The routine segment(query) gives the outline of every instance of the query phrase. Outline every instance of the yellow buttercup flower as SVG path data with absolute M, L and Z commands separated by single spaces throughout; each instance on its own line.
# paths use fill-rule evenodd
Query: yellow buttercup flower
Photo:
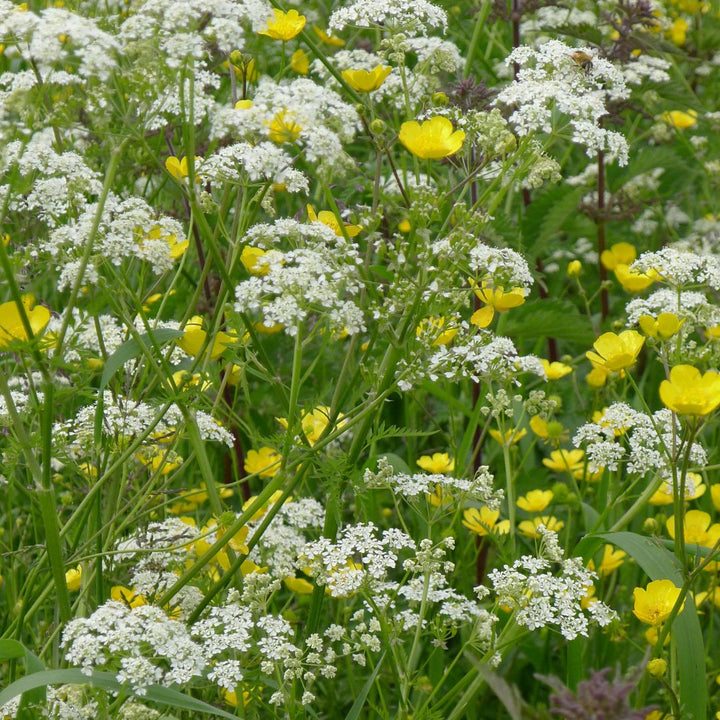
M 368 93 L 380 88 L 391 72 L 392 68 L 387 66 L 379 65 L 370 71 L 362 70 L 344 70 L 341 74 L 343 78 L 356 92 Z
M 586 356 L 594 366 L 609 372 L 614 372 L 630 367 L 635 363 L 644 343 L 645 339 L 641 334 L 633 330 L 625 330 L 618 335 L 611 332 L 604 333 L 593 344 L 594 351 L 587 351 Z
M 720 512 L 720 483 L 716 483 L 710 486 L 711 493 L 711 497 L 713 505 L 716 511 Z
M 254 522 L 262 518 L 270 507 L 275 505 L 279 501 L 282 496 L 283 492 L 279 490 L 272 494 L 268 501 L 256 511 L 250 519 L 250 522 Z M 243 503 L 242 510 L 245 511 L 257 500 L 257 496 L 252 496 Z M 285 499 L 284 504 L 286 504 L 292 501 L 292 495 Z
M 162 230 L 159 226 L 154 226 L 147 232 L 140 232 L 139 244 L 141 249 L 146 241 L 162 240 L 167 244 L 168 250 L 168 254 L 171 259 L 176 259 L 182 256 L 186 251 L 189 245 L 189 240 L 178 241 L 176 235 L 170 234 L 164 234 Z
M 658 274 L 653 270 L 644 273 L 633 270 L 626 264 L 618 263 L 613 270 L 616 278 L 627 292 L 640 292 L 648 287 L 658 279 Z
M 621 242 L 613 245 L 608 249 L 602 252 L 600 258 L 601 262 L 606 269 L 614 271 L 618 264 L 622 264 L 628 266 L 637 258 L 637 252 L 634 246 L 626 242 Z
M 708 370 L 703 376 L 698 369 L 689 365 L 677 365 L 670 370 L 670 380 L 663 380 L 659 390 L 662 403 L 672 411 L 682 415 L 704 416 L 716 409 L 720 403 L 720 374 Z
M 638 324 L 644 333 L 653 338 L 658 337 L 663 340 L 668 339 L 677 333 L 685 320 L 681 319 L 676 315 L 672 313 L 660 313 L 657 318 L 647 315 L 641 315 L 638 320 Z
M 416 328 L 416 337 L 430 341 L 432 347 L 448 345 L 453 339 L 458 332 L 458 328 L 450 325 L 445 329 L 445 318 L 442 316 L 434 316 L 422 319 Z
M 510 525 L 509 520 L 505 520 L 498 522 L 500 512 L 484 506 L 480 508 L 470 508 L 464 511 L 462 524 L 472 532 L 480 536 L 485 536 L 489 534 L 507 534 L 510 530 Z
M 181 182 L 188 176 L 188 159 L 184 156 L 179 159 L 175 156 L 171 156 L 166 159 L 165 164 L 167 171 L 177 180 Z M 202 161 L 202 157 L 195 156 L 195 167 Z
M 74 568 L 72 568 L 65 573 L 65 580 L 68 591 L 73 592 L 80 589 L 82 582 L 82 565 L 78 565 Z
M 184 329 L 184 335 L 176 340 L 179 347 L 189 355 L 197 357 L 205 344 L 207 332 L 202 329 L 203 321 L 202 317 L 198 316 L 194 316 L 189 320 Z M 239 341 L 238 338 L 223 332 L 217 332 L 211 344 L 206 350 L 209 354 L 211 360 L 217 359 L 224 351 L 229 346 Z
M 502 313 L 524 304 L 525 300 L 524 288 L 516 287 L 506 292 L 502 286 L 491 286 L 484 280 L 479 288 L 472 278 L 470 282 L 477 297 L 484 305 L 472 315 L 470 322 L 481 328 L 485 328 L 492 322 L 495 312 Z
M 611 544 L 606 544 L 604 547 L 602 559 L 597 569 L 598 574 L 601 576 L 606 576 L 622 565 L 627 555 L 624 551 L 617 549 Z
M 593 367 L 586 377 L 586 383 L 593 388 L 600 388 L 604 386 L 610 373 L 603 368 L 599 367 Z
M 530 513 L 541 513 L 547 508 L 552 501 L 554 496 L 553 492 L 550 490 L 535 489 L 530 491 L 525 495 L 518 498 L 516 503 L 519 508 Z
M 345 45 L 345 41 L 340 38 L 335 36 L 329 35 L 323 30 L 317 26 L 313 26 L 313 30 L 322 43 L 328 45 L 332 47 L 341 47 Z
M 557 361 L 551 363 L 543 358 L 540 361 L 545 371 L 548 380 L 550 381 L 559 379 L 573 372 L 573 367 Z
M 448 474 L 453 472 L 455 468 L 455 460 L 446 453 L 435 453 L 431 455 L 422 455 L 417 461 L 417 465 L 422 469 L 431 474 Z
M 153 473 L 159 473 L 164 476 L 176 469 L 182 464 L 183 458 L 173 451 L 168 452 L 164 449 L 157 445 L 152 445 L 143 448 L 134 455 L 136 459 Z
M 452 155 L 459 151 L 465 138 L 465 133 L 461 130 L 454 130 L 451 121 L 441 116 L 436 116 L 420 124 L 415 121 L 404 122 L 401 127 L 398 139 L 411 153 L 422 159 L 441 159 Z
M 243 249 L 240 256 L 240 260 L 244 267 L 251 275 L 264 276 L 268 274 L 270 270 L 270 264 L 262 259 L 271 256 L 271 253 L 278 253 L 274 250 L 266 251 L 253 246 L 247 245 Z
M 645 589 L 637 587 L 633 590 L 634 603 L 633 614 L 644 623 L 654 626 L 660 626 L 669 616 L 680 595 L 681 589 L 675 586 L 671 580 L 664 579 L 650 582 Z
M 308 413 L 301 411 L 301 425 L 303 433 L 311 447 L 314 445 L 324 432 L 329 422 L 329 418 L 330 408 L 326 406 L 318 406 Z M 286 418 L 276 418 L 283 428 L 288 429 L 288 424 Z M 337 427 L 341 427 L 344 423 L 342 412 L 337 417 Z
M 299 74 L 306 75 L 309 73 L 309 60 L 305 51 L 301 47 L 292 54 L 290 61 L 290 66 L 293 71 Z
M 293 9 L 285 12 L 276 8 L 273 9 L 274 19 L 268 21 L 267 28 L 258 32 L 258 34 L 267 36 L 274 40 L 287 41 L 291 40 L 299 34 L 306 24 L 306 20 L 305 16 L 299 14 L 297 10 Z
M 230 691 L 224 688 L 223 693 L 223 698 L 225 702 L 233 707 L 237 707 L 238 702 L 237 693 L 233 691 Z M 243 705 L 246 706 L 249 704 L 251 697 L 250 691 L 243 691 Z
M 531 538 L 539 539 L 541 536 L 538 532 L 539 525 L 543 525 L 548 530 L 558 533 L 564 526 L 564 522 L 559 520 L 553 516 L 538 516 L 530 520 L 523 521 L 518 524 L 518 531 L 525 536 Z
M 551 443 L 559 443 L 569 439 L 569 431 L 566 430 L 559 421 L 552 420 L 548 421 L 543 420 L 540 415 L 534 415 L 529 422 L 530 428 L 534 434 L 543 439 L 547 440 Z
M 262 447 L 258 450 L 252 449 L 248 451 L 244 464 L 245 471 L 249 474 L 257 474 L 262 478 L 272 478 L 279 472 L 282 455 L 275 450 L 269 447 Z
M 711 517 L 708 513 L 698 510 L 689 510 L 683 516 L 683 520 L 684 536 L 685 542 L 697 544 L 706 547 L 712 547 L 720 536 L 720 524 L 711 522 Z M 674 514 L 666 522 L 666 526 L 669 536 L 674 539 L 677 531 Z
M 312 594 L 314 587 L 310 582 L 302 578 L 292 577 L 287 577 L 283 579 L 283 581 L 288 589 L 298 594 Z
M 666 32 L 667 37 L 677 46 L 681 46 L 685 43 L 689 26 L 688 22 L 683 17 L 675 18 L 670 28 Z
M 307 204 L 306 208 L 310 222 L 320 222 L 333 230 L 336 236 L 343 237 L 343 232 L 340 223 L 333 212 L 324 210 L 316 213 L 312 205 Z M 362 231 L 362 227 L 349 224 L 343 223 L 344 230 L 348 237 L 355 237 Z
M 268 134 L 269 139 L 277 144 L 292 143 L 299 137 L 302 131 L 302 127 L 296 123 L 294 114 L 283 109 L 275 115 L 272 120 L 267 123 L 269 129 Z
M 0 304 L 0 348 L 8 347 L 16 341 L 25 342 L 29 337 L 23 324 L 19 306 L 13 301 Z M 50 310 L 42 305 L 35 306 L 35 298 L 31 295 L 24 295 L 21 299 L 23 308 L 34 337 L 41 334 L 50 320 Z
M 492 438 L 502 446 L 510 446 L 519 442 L 519 440 L 527 434 L 527 430 L 523 428 L 522 429 L 512 428 L 503 433 L 495 429 L 489 429 L 488 432 Z
M 697 112 L 691 109 L 686 112 L 684 111 L 676 110 L 663 113 L 662 119 L 666 123 L 677 129 L 686 129 L 694 126 L 697 122 Z
M 120 602 L 130 608 L 135 608 L 147 604 L 147 600 L 143 595 L 139 594 L 133 589 L 122 586 L 111 586 L 110 596 L 113 601 Z
M 567 450 L 561 449 L 550 452 L 550 459 L 546 458 L 542 461 L 545 466 L 554 471 L 559 473 L 568 472 L 582 471 L 585 464 L 584 458 L 585 454 L 583 450 L 579 449 Z
M 688 501 L 696 499 L 704 495 L 706 491 L 706 485 L 704 484 L 700 475 L 689 471 L 686 478 L 685 493 L 685 500 Z M 649 499 L 648 503 L 655 506 L 671 505 L 674 501 L 672 483 L 666 480 Z

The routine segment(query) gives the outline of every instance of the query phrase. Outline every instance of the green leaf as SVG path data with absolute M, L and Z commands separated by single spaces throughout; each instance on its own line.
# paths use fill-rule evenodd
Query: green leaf
M 113 673 L 94 671 L 89 675 L 84 674 L 80 669 L 64 669 L 37 672 L 19 679 L 0 692 L 0 707 L 17 696 L 37 688 L 53 685 L 75 684 L 92 686 L 113 692 L 127 691 L 129 689 L 117 681 Z M 176 690 L 156 685 L 149 685 L 143 700 L 171 706 L 176 709 L 185 709 L 191 711 L 213 715 L 231 720 L 237 720 L 236 716 Z
M 345 720 L 357 720 L 364 705 L 370 690 L 378 674 L 383 662 L 386 652 L 385 650 L 380 657 L 372 673 L 365 683 L 352 706 L 350 710 L 346 716 Z
M 533 201 L 526 209 L 521 225 L 524 248 L 529 255 L 536 257 L 541 256 L 548 242 L 554 238 L 568 219 L 575 215 L 581 198 L 588 190 L 583 187 L 568 189 L 567 184 L 553 188 L 544 194 L 533 197 Z
M 105 387 L 113 375 L 128 362 L 143 353 L 139 340 L 145 345 L 162 344 L 180 337 L 184 334 L 183 331 L 166 328 L 161 328 L 149 333 L 142 334 L 138 339 L 132 338 L 123 343 L 106 361 L 100 383 L 101 390 Z
M 515 338 L 530 341 L 542 338 L 552 337 L 582 346 L 591 346 L 595 338 L 587 318 L 581 315 L 575 306 L 567 301 L 555 299 L 546 299 L 522 305 L 514 309 L 503 318 L 503 324 L 499 327 L 498 332 Z
M 41 660 L 34 654 L 18 641 L 10 639 L 2 639 L 0 642 L 0 659 L 4 660 L 13 659 L 24 659 L 27 675 L 45 670 L 44 666 Z M 26 698 L 28 702 L 44 702 L 46 697 L 44 688 L 31 691 Z
M 673 625 L 673 635 L 677 647 L 680 687 L 680 704 L 683 711 L 682 716 L 688 720 L 704 720 L 707 716 L 707 689 L 705 681 L 705 648 L 702 632 L 692 597 L 688 596 L 683 610 L 676 618 Z M 652 580 L 669 579 L 679 586 L 683 584 L 682 573 L 675 557 L 666 549 L 650 538 L 630 532 L 603 533 L 597 536 L 619 547 L 633 557 L 638 564 Z

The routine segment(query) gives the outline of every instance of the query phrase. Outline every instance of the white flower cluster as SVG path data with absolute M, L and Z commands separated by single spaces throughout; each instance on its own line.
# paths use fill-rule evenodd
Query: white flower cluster
M 32 186 L 25 196 L 13 198 L 8 206 L 15 212 L 32 215 L 43 222 L 50 228 L 67 221 L 67 216 L 85 210 L 92 196 L 96 196 L 103 190 L 100 175 L 89 167 L 78 153 L 70 151 L 58 154 L 53 147 L 54 135 L 47 129 L 33 134 L 26 144 L 16 141 L 9 143 L 5 150 L 3 171 L 7 172 L 14 168 L 24 177 L 32 179 Z
M 497 491 L 493 486 L 494 478 L 487 466 L 480 466 L 472 479 L 454 477 L 442 474 L 433 474 L 419 473 L 411 475 L 395 471 L 385 456 L 378 459 L 378 470 L 374 472 L 367 468 L 361 481 L 365 488 L 388 488 L 394 493 L 413 499 L 421 495 L 431 494 L 439 490 L 450 492 L 459 500 L 464 499 L 478 501 L 494 510 L 498 508 L 503 496 L 502 491 Z
M 119 47 L 115 38 L 99 28 L 97 22 L 92 18 L 78 15 L 60 7 L 47 7 L 37 14 L 29 10 L 20 10 L 18 5 L 7 0 L 1 0 L 0 5 L 0 41 L 9 46 L 24 60 L 37 66 L 41 76 L 51 74 L 53 70 L 78 64 L 77 72 L 83 79 L 96 78 L 105 82 L 116 65 L 115 57 Z
M 447 27 L 447 17 L 445 11 L 427 0 L 395 0 L 391 3 L 381 0 L 354 0 L 345 6 L 334 11 L 329 20 L 329 27 L 335 31 L 341 31 L 347 26 L 370 28 L 379 27 L 395 32 L 402 32 L 415 35 L 426 35 L 429 29 L 441 28 L 444 32 Z
M 665 478 L 670 477 L 672 464 L 685 449 L 680 446 L 681 431 L 676 418 L 673 433 L 673 415 L 670 410 L 662 409 L 649 416 L 633 409 L 625 403 L 615 403 L 604 411 L 602 417 L 596 422 L 586 424 L 580 427 L 572 440 L 576 447 L 584 447 L 587 455 L 589 471 L 596 472 L 603 468 L 613 471 L 617 470 L 622 462 L 626 462 L 628 473 L 643 475 L 648 472 L 656 472 Z M 706 451 L 698 444 L 694 442 L 689 451 L 690 463 L 701 468 L 707 461 Z
M 295 561 L 308 540 L 304 531 L 312 530 L 317 532 L 323 526 L 325 514 L 323 506 L 312 498 L 303 498 L 292 502 L 286 502 L 264 531 L 257 544 L 251 551 L 249 559 L 266 568 L 273 577 L 280 579 L 295 576 Z M 246 542 L 250 543 L 262 519 L 248 524 L 250 528 Z
M 292 167 L 293 159 L 281 148 L 271 142 L 262 142 L 256 145 L 243 142 L 224 147 L 206 158 L 202 163 L 199 171 L 203 179 L 220 184 L 225 183 L 243 185 L 247 183 L 268 183 L 281 184 L 287 192 L 294 193 L 308 190 L 308 180 L 306 175 Z
M 720 258 L 713 255 L 702 255 L 697 253 L 679 250 L 671 247 L 667 247 L 654 252 L 643 253 L 631 266 L 632 270 L 644 273 L 654 270 L 659 274 L 661 282 L 666 283 L 676 289 L 695 289 L 699 287 L 707 287 L 715 291 L 720 290 Z
M 320 169 L 336 173 L 349 162 L 342 145 L 352 141 L 360 124 L 359 117 L 354 107 L 343 101 L 334 90 L 317 84 L 308 78 L 300 78 L 278 84 L 267 75 L 259 79 L 251 107 L 242 109 L 228 108 L 218 108 L 212 119 L 211 137 L 218 139 L 229 135 L 237 139 L 255 143 L 277 133 L 289 140 L 293 139 L 302 149 L 306 161 Z
M 510 339 L 496 336 L 486 331 L 472 333 L 466 323 L 462 323 L 459 332 L 453 339 L 453 344 L 436 347 L 430 356 L 417 357 L 407 362 L 401 361 L 398 366 L 398 387 L 405 392 L 422 379 L 428 379 L 434 382 L 441 378 L 454 382 L 470 378 L 473 382 L 490 381 L 520 383 L 517 379 L 518 374 L 528 372 L 545 379 L 545 371 L 539 359 L 532 355 L 521 356 Z
M 189 0 L 146 0 L 133 7 L 133 11 L 123 23 L 118 37 L 125 47 L 131 49 L 133 45 L 159 40 L 158 48 L 163 54 L 163 62 L 172 68 L 179 68 L 189 58 L 204 60 L 210 43 L 215 44 L 222 53 L 226 54 L 244 46 L 245 23 L 249 21 L 255 31 L 262 29 L 273 15 L 271 5 L 263 0 L 241 0 L 235 3 L 224 0 L 208 0 L 200 5 Z
M 127 332 L 117 319 L 111 315 L 105 314 L 94 316 L 89 315 L 84 309 L 73 308 L 71 323 L 68 328 L 62 351 L 64 360 L 71 362 L 78 362 L 83 355 L 101 356 L 103 350 L 109 355 L 116 351 L 127 338 Z M 46 330 L 48 334 L 59 332 L 63 322 L 62 317 L 51 317 Z
M 652 56 L 645 53 L 640 54 L 620 66 L 620 70 L 625 80 L 628 85 L 644 86 L 647 82 L 658 83 L 663 83 L 670 82 L 670 76 L 667 71 L 670 67 L 670 63 L 666 60 L 662 58 Z
M 116 678 L 119 682 L 126 683 L 139 695 L 143 695 L 150 684 L 184 684 L 201 675 L 205 664 L 201 646 L 193 641 L 185 625 L 169 618 L 162 609 L 151 605 L 141 605 L 132 609 L 120 602 L 108 601 L 87 618 L 77 618 L 68 623 L 63 632 L 61 645 L 65 652 L 65 658 L 69 663 L 79 666 L 88 675 L 97 668 L 107 666 L 117 668 Z
M 362 587 L 369 589 L 381 585 L 387 580 L 390 572 L 397 566 L 399 553 L 404 550 L 415 550 L 415 543 L 409 536 L 400 530 L 393 528 L 381 531 L 372 523 L 362 523 L 342 528 L 335 542 L 327 538 L 321 538 L 306 545 L 303 549 L 296 565 L 315 579 L 316 583 L 326 586 L 332 597 L 346 597 L 355 593 Z
M 79 270 L 79 259 L 89 241 L 94 240 L 93 254 L 83 279 L 84 283 L 96 283 L 99 278 L 99 271 L 105 261 L 118 266 L 126 259 L 133 258 L 146 262 L 155 274 L 161 274 L 171 269 L 177 258 L 183 254 L 187 242 L 182 225 L 176 220 L 167 216 L 159 216 L 142 198 L 132 197 L 122 200 L 111 193 L 105 204 L 100 225 L 94 234 L 97 205 L 93 203 L 86 206 L 77 217 L 51 230 L 48 239 L 40 241 L 38 250 L 30 254 L 35 259 L 42 259 L 44 253 L 57 264 L 60 275 L 57 288 L 61 291 L 76 281 Z
M 365 330 L 365 323 L 362 311 L 353 299 L 363 287 L 359 274 L 360 256 L 356 244 L 336 235 L 330 228 L 318 222 L 305 225 L 286 219 L 277 222 L 274 226 L 260 225 L 250 229 L 244 239 L 249 244 L 261 247 L 270 245 L 274 240 L 305 245 L 286 251 L 269 253 L 262 259 L 267 271 L 266 275 L 252 277 L 237 285 L 235 309 L 239 313 L 261 311 L 266 327 L 283 325 L 288 335 L 295 336 L 299 324 L 316 314 L 324 316 L 332 331 L 356 334 Z
M 592 49 L 585 48 L 581 50 L 592 57 L 591 65 L 583 69 L 571 56 L 579 49 L 570 47 L 557 40 L 549 40 L 534 48 L 523 46 L 516 48 L 506 59 L 506 65 L 517 63 L 520 67 L 517 79 L 499 93 L 496 103 L 514 109 L 509 119 L 521 137 L 538 131 L 549 135 L 553 130 L 553 115 L 556 111 L 568 117 L 573 133 L 573 141 L 586 147 L 587 156 L 594 156 L 599 151 L 604 151 L 621 165 L 627 164 L 629 151 L 626 139 L 618 132 L 602 129 L 600 119 L 607 114 L 606 101 L 625 99 L 630 95 L 622 73 L 607 60 L 594 56 Z
M 181 410 L 174 404 L 164 410 L 159 406 L 118 396 L 115 399 L 110 391 L 104 391 L 103 398 L 101 432 L 109 441 L 122 445 L 129 440 L 138 437 L 143 437 L 149 445 L 157 442 L 156 438 L 171 438 L 186 424 Z M 56 445 L 71 457 L 78 460 L 84 459 L 94 446 L 94 428 L 98 407 L 96 403 L 81 408 L 73 419 L 55 424 L 53 434 Z M 209 415 L 201 411 L 196 411 L 194 419 L 197 424 L 202 439 L 222 442 L 231 448 L 233 440 L 232 435 L 219 423 Z
M 674 314 L 684 321 L 680 329 L 681 336 L 684 338 L 692 333 L 697 327 L 704 329 L 720 324 L 720 310 L 715 304 L 711 303 L 703 293 L 690 290 L 677 290 L 663 287 L 644 298 L 637 298 L 628 302 L 625 309 L 627 316 L 627 325 L 633 326 L 638 324 L 640 316 L 647 315 L 656 318 L 662 313 L 669 313 Z
M 500 603 L 511 607 L 515 612 L 515 619 L 518 624 L 531 630 L 555 625 L 566 639 L 572 640 L 579 636 L 587 637 L 590 620 L 604 627 L 618 616 L 611 608 L 599 601 L 589 602 L 586 612 L 581 604 L 597 575 L 585 567 L 580 557 L 554 561 L 545 558 L 526 555 L 514 562 L 512 566 L 505 565 L 503 569 L 495 569 L 488 576 Z

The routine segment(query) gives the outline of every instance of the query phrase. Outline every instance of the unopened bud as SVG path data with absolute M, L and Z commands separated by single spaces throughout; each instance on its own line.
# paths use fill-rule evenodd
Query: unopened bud
M 569 262 L 567 268 L 567 275 L 570 277 L 577 277 L 581 274 L 582 270 L 582 263 L 578 260 L 574 260 Z
M 370 124 L 370 128 L 371 132 L 375 135 L 379 135 L 384 133 L 387 127 L 385 122 L 379 118 L 375 118 Z
M 660 658 L 656 658 L 649 661 L 646 668 L 648 673 L 654 677 L 662 677 L 665 673 L 667 669 L 667 663 L 665 659 Z

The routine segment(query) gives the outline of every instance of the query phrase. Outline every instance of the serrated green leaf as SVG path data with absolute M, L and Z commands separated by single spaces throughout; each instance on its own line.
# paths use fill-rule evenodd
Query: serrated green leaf
M 676 618 L 673 625 L 673 634 L 677 649 L 680 686 L 679 700 L 683 711 L 682 717 L 688 720 L 704 720 L 707 716 L 707 689 L 705 681 L 705 649 L 703 637 L 694 602 L 688 597 L 683 610 Z M 669 579 L 679 587 L 683 584 L 682 573 L 674 555 L 652 539 L 630 532 L 618 532 L 614 533 L 604 533 L 597 536 L 619 547 L 634 558 L 637 563 L 652 580 Z
M 119 692 L 128 688 L 116 680 L 114 673 L 94 671 L 89 675 L 84 674 L 80 669 L 63 669 L 38 672 L 26 676 L 14 682 L 0 693 L 0 707 L 17 696 L 48 685 L 59 685 L 70 684 L 89 685 L 113 692 Z M 156 685 L 150 685 L 147 689 L 147 693 L 143 696 L 143 700 L 195 712 L 213 715 L 231 720 L 237 720 L 236 716 L 176 690 Z
M 503 318 L 503 324 L 497 332 L 519 340 L 534 340 L 542 338 L 552 337 L 582 346 L 591 346 L 595 338 L 593 331 L 585 317 L 581 315 L 577 309 L 572 303 L 563 300 L 547 299 L 536 302 L 526 304 L 514 309 Z
M 580 199 L 588 191 L 584 188 L 580 187 L 569 190 L 567 186 L 558 186 L 541 195 L 533 198 L 533 202 L 527 207 L 521 225 L 521 229 L 525 251 L 532 256 L 537 257 L 542 255 L 547 243 L 554 238 L 568 219 L 576 213 Z
M 121 345 L 106 361 L 100 383 L 100 390 L 104 388 L 115 373 L 129 361 L 139 356 L 142 352 L 141 346 L 137 339 L 131 338 Z M 153 331 L 152 334 L 148 333 L 142 334 L 139 339 L 146 345 L 151 345 L 151 338 L 154 343 L 159 345 L 175 339 L 184 335 L 183 331 L 166 328 L 162 328 Z

